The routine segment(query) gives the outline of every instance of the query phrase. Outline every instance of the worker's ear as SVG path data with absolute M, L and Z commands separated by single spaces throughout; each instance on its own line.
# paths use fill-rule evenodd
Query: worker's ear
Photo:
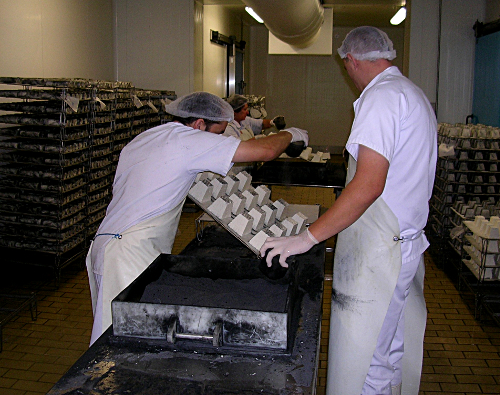
M 358 60 L 353 57 L 349 52 L 346 56 L 349 62 L 351 62 L 353 67 L 356 68 L 358 67 Z
M 206 130 L 206 125 L 204 120 L 200 118 L 193 122 L 192 122 L 190 126 L 194 129 L 196 129 L 204 131 Z
M 351 62 L 354 67 L 356 64 L 356 59 L 354 59 L 354 58 L 349 52 L 346 56 L 348 62 Z

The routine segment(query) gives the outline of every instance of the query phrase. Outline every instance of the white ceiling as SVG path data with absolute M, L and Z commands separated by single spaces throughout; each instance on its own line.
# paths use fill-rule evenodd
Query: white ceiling
M 391 26 L 389 22 L 390 19 L 402 5 L 405 5 L 406 0 L 322 0 L 323 6 L 333 8 L 334 16 L 334 26 L 347 26 L 352 27 L 366 25 L 370 25 L 380 27 L 387 27 Z M 252 24 L 256 22 L 244 12 L 244 4 L 242 0 L 204 0 L 204 4 L 211 5 L 223 5 L 232 9 L 237 13 L 239 13 L 245 22 Z

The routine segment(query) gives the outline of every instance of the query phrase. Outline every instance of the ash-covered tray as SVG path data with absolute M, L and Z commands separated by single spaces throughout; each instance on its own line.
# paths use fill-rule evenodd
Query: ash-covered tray
M 295 304 L 300 302 L 297 287 L 293 285 L 293 272 L 285 279 L 274 281 L 268 278 L 259 268 L 259 260 L 255 258 L 234 258 L 162 254 L 129 286 L 112 301 L 113 336 L 131 339 L 147 339 L 160 342 L 163 346 L 174 345 L 180 347 L 187 342 L 189 348 L 195 343 L 203 349 L 235 349 L 246 348 L 285 351 L 291 342 L 290 327 Z

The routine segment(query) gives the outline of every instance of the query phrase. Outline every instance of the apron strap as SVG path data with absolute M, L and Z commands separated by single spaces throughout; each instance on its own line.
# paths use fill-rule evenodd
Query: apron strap
M 420 231 L 410 236 L 394 236 L 393 239 L 395 241 L 401 241 L 403 244 L 403 242 L 412 241 L 418 239 L 421 235 L 425 233 L 423 230 Z
M 100 234 L 96 234 L 92 240 L 95 240 L 96 237 L 101 236 L 107 235 L 108 236 L 113 236 L 113 238 L 117 239 L 121 239 L 122 237 L 122 235 L 118 233 L 117 234 L 111 233 L 98 233 Z

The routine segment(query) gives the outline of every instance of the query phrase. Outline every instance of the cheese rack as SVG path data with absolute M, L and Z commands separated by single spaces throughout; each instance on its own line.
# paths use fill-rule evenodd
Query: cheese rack
M 63 267 L 82 258 L 104 215 L 111 196 L 112 181 L 121 149 L 134 137 L 146 129 L 168 121 L 171 117 L 164 112 L 164 103 L 177 97 L 173 91 L 155 91 L 140 89 L 127 82 L 69 78 L 34 78 L 0 77 L 0 123 L 4 124 L 0 131 L 0 247 L 7 261 L 32 264 L 53 268 L 57 282 Z

